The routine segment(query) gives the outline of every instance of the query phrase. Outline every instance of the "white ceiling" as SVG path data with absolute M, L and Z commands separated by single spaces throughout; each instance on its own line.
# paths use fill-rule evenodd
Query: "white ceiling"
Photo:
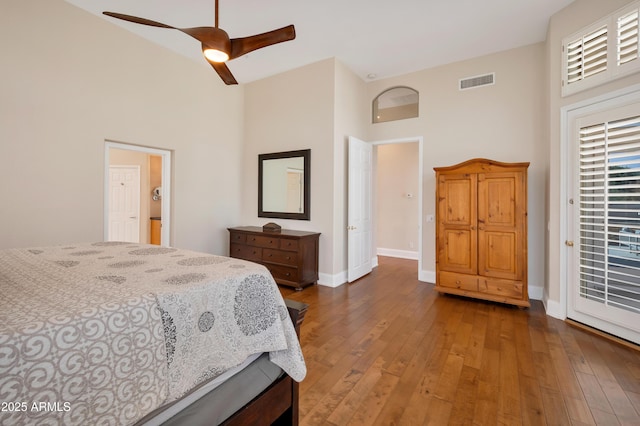
M 229 62 L 228 66 L 240 84 L 245 83 L 328 58 L 336 58 L 365 80 L 389 77 L 543 41 L 550 16 L 570 4 L 572 0 L 296 0 L 219 0 L 219 25 L 231 38 L 247 36 L 294 24 L 297 36 L 295 40 L 264 48 Z M 179 31 L 149 27 L 117 20 L 101 15 L 101 11 L 111 11 L 146 18 L 176 27 L 214 26 L 214 0 L 65 0 L 77 6 L 210 67 L 202 56 L 200 43 Z

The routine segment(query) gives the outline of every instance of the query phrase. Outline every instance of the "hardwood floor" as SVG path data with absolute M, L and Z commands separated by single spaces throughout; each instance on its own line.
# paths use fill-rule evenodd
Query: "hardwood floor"
M 335 288 L 312 286 L 298 292 L 281 287 L 283 296 L 310 304 L 301 332 L 301 342 L 309 373 L 300 386 L 300 425 L 497 425 L 593 425 L 640 424 L 640 353 L 567 325 L 562 321 L 546 316 L 541 302 L 533 301 L 529 310 L 499 304 L 436 294 L 432 285 L 417 281 L 417 261 L 380 257 L 380 266 L 361 280 Z

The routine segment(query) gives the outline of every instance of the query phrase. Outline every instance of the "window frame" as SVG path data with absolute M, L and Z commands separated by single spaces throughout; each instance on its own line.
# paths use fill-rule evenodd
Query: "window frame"
M 628 62 L 618 66 L 618 48 L 619 44 L 618 35 L 618 20 L 634 12 L 638 13 L 638 27 L 640 31 L 640 1 L 636 1 L 630 4 L 566 37 L 562 41 L 561 56 L 562 54 L 561 96 L 563 97 L 574 94 L 587 89 L 592 88 L 639 71 L 640 67 L 640 36 L 636 43 L 636 57 Z M 602 27 L 606 27 L 607 46 L 606 63 L 606 70 L 568 84 L 568 57 L 569 45 L 574 44 L 582 38 L 589 35 Z

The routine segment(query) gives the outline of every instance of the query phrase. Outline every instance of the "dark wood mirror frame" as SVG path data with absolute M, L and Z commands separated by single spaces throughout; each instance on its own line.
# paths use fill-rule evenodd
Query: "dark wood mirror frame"
M 311 196 L 310 191 L 310 161 L 311 149 L 301 150 L 273 153 L 259 155 L 258 186 L 258 217 L 286 219 L 310 220 L 310 200 Z M 303 197 L 302 201 L 303 209 L 302 213 L 295 213 L 280 211 L 265 211 L 263 207 L 265 203 L 263 202 L 265 194 L 263 193 L 264 177 L 264 162 L 270 160 L 291 158 L 302 157 L 304 165 L 303 178 Z

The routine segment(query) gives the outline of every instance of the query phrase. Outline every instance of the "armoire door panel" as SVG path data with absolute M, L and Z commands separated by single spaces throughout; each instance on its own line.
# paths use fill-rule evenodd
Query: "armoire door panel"
M 476 175 L 464 174 L 458 175 L 442 176 L 439 181 L 439 194 L 442 194 L 439 200 L 439 215 L 441 223 L 446 226 L 452 225 L 470 227 L 475 224 L 477 219 L 476 192 L 477 179 Z
M 476 232 L 472 230 L 465 230 L 445 229 L 441 234 L 443 242 L 440 246 L 441 250 L 438 254 L 439 265 L 442 270 L 458 272 L 471 274 L 475 274 L 477 269 L 477 254 L 475 241 L 477 240 Z
M 477 209 L 476 200 L 477 174 L 452 174 L 451 175 L 441 176 L 438 181 L 438 248 L 437 259 L 441 270 L 472 274 L 476 274 L 477 266 Z
M 517 223 L 516 201 L 518 174 L 514 173 L 495 173 L 494 175 L 480 174 L 478 177 L 478 221 L 486 226 L 491 226 L 512 228 L 516 227 Z
M 484 276 L 517 280 L 521 278 L 519 273 L 518 262 L 518 238 L 516 232 L 506 232 L 484 231 L 478 231 L 478 264 L 479 268 L 478 273 Z

